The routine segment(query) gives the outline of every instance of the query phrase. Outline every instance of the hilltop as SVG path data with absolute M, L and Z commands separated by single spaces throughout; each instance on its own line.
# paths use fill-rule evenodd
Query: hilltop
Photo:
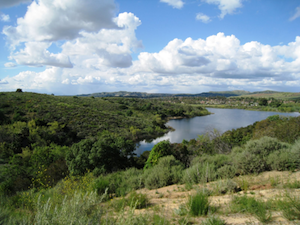
M 197 94 L 185 93 L 170 94 L 166 93 L 158 93 L 136 92 L 129 92 L 125 91 L 111 92 L 103 92 L 88 94 L 77 95 L 77 96 L 84 97 L 125 97 L 146 98 L 151 98 L 174 97 L 214 97 L 218 96 L 227 97 L 243 97 L 266 98 L 273 98 L 285 100 L 296 100 L 300 99 L 300 93 L 288 92 L 280 92 L 268 90 L 264 91 L 251 92 L 242 90 L 235 90 L 233 91 L 214 91 L 198 93 Z

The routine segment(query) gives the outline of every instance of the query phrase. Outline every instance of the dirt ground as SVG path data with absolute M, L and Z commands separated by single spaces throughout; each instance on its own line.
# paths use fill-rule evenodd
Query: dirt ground
M 284 172 L 272 171 L 270 172 L 265 172 L 258 175 L 235 177 L 237 178 L 231 179 L 238 184 L 243 186 L 243 190 L 233 193 L 221 195 L 221 194 L 216 195 L 212 194 L 209 198 L 211 205 L 218 208 L 216 215 L 225 220 L 227 224 L 262 224 L 255 217 L 249 214 L 240 213 L 230 214 L 229 205 L 230 202 L 235 195 L 243 195 L 245 194 L 266 201 L 270 199 L 281 198 L 286 192 L 300 196 L 300 189 L 291 189 L 283 188 L 284 184 L 296 181 L 300 181 L 300 172 Z M 196 185 L 188 188 L 184 185 L 173 185 L 153 190 L 142 189 L 137 192 L 146 194 L 150 200 L 150 206 L 145 209 L 135 210 L 135 214 L 144 213 L 158 213 L 169 220 L 171 223 L 178 224 L 176 218 L 180 217 L 175 212 L 188 201 L 188 197 L 198 190 L 205 188 L 212 191 L 212 193 L 222 185 L 224 181 L 220 180 L 203 185 Z M 272 220 L 267 224 L 300 224 L 300 221 L 289 221 L 282 216 L 280 212 L 272 212 Z M 186 219 L 192 224 L 200 224 L 202 220 L 206 219 L 208 217 L 190 217 Z

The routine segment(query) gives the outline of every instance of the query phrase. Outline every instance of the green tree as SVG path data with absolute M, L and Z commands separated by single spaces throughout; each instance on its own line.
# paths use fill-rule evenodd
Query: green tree
M 262 106 L 267 106 L 268 104 L 268 100 L 265 98 L 260 98 L 259 101 L 259 105 Z
M 97 141 L 92 141 L 88 139 L 83 140 L 78 143 L 73 145 L 66 155 L 66 159 L 69 170 L 72 174 L 77 175 L 81 175 L 85 173 L 89 170 L 92 171 L 97 168 L 97 173 L 105 173 L 114 171 L 128 167 L 131 165 L 131 160 L 134 154 L 135 146 L 134 142 L 130 140 L 127 140 L 122 137 L 114 137 L 109 134 L 105 134 L 100 137 Z
M 159 158 L 160 158 L 164 156 L 171 155 L 171 145 L 169 141 L 170 140 L 165 140 L 156 144 L 152 149 L 149 156 L 147 161 L 146 161 L 144 169 L 147 169 L 152 167 L 158 163 Z

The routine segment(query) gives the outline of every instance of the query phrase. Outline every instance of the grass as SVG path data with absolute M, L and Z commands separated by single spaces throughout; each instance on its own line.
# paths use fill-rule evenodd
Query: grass
M 289 181 L 282 186 L 285 188 L 296 189 L 300 188 L 300 181 L 295 180 L 293 181 Z
M 299 196 L 294 196 L 287 193 L 286 192 L 285 198 L 282 200 L 278 200 L 277 204 L 282 213 L 282 214 L 286 219 L 291 220 L 300 220 L 300 200 Z
M 258 200 L 253 197 L 249 197 L 246 195 L 242 195 L 244 196 L 235 196 L 232 201 L 231 204 L 231 210 L 232 212 L 241 213 L 249 213 L 255 216 L 259 221 L 264 223 L 267 222 L 271 221 L 271 213 L 268 208 L 269 208 L 267 204 L 261 200 Z
M 201 223 L 201 225 L 226 225 L 226 222 L 220 218 L 215 216 L 212 216 L 208 218 Z
M 204 216 L 208 214 L 209 208 L 209 204 L 208 195 L 200 191 L 198 191 L 195 195 L 191 196 L 190 197 L 188 203 L 189 209 L 189 213 L 193 216 Z

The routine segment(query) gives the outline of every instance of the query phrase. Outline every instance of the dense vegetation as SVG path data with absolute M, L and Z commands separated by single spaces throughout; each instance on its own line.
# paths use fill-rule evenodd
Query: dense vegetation
M 179 103 L 175 103 L 169 99 L 151 99 L 72 97 L 53 96 L 30 93 L 0 93 L 0 224 L 69 224 L 73 223 L 84 224 L 124 224 L 113 216 L 103 219 L 100 202 L 131 193 L 131 200 L 122 202 L 123 207 L 135 201 L 137 207 L 144 208 L 147 201 L 146 197 L 131 191 L 143 188 L 154 189 L 173 184 L 183 184 L 190 185 L 208 182 L 223 178 L 229 179 L 236 176 L 272 170 L 286 170 L 293 171 L 300 168 L 300 117 L 289 118 L 277 116 L 272 116 L 267 119 L 246 127 L 228 131 L 221 135 L 218 131 L 214 130 L 191 140 L 180 143 L 161 142 L 154 146 L 151 152 L 144 152 L 139 158 L 133 154 L 136 141 L 146 138 L 154 138 L 168 131 L 164 124 L 169 117 L 189 117 L 209 114 L 202 107 Z M 233 184 L 228 183 L 221 192 L 238 188 Z M 206 201 L 204 196 L 196 196 L 196 201 Z M 151 218 L 151 221 L 161 221 L 162 218 Z M 207 215 L 207 209 L 199 214 Z M 189 204 L 196 204 L 192 198 Z M 127 224 L 141 224 L 137 222 Z

